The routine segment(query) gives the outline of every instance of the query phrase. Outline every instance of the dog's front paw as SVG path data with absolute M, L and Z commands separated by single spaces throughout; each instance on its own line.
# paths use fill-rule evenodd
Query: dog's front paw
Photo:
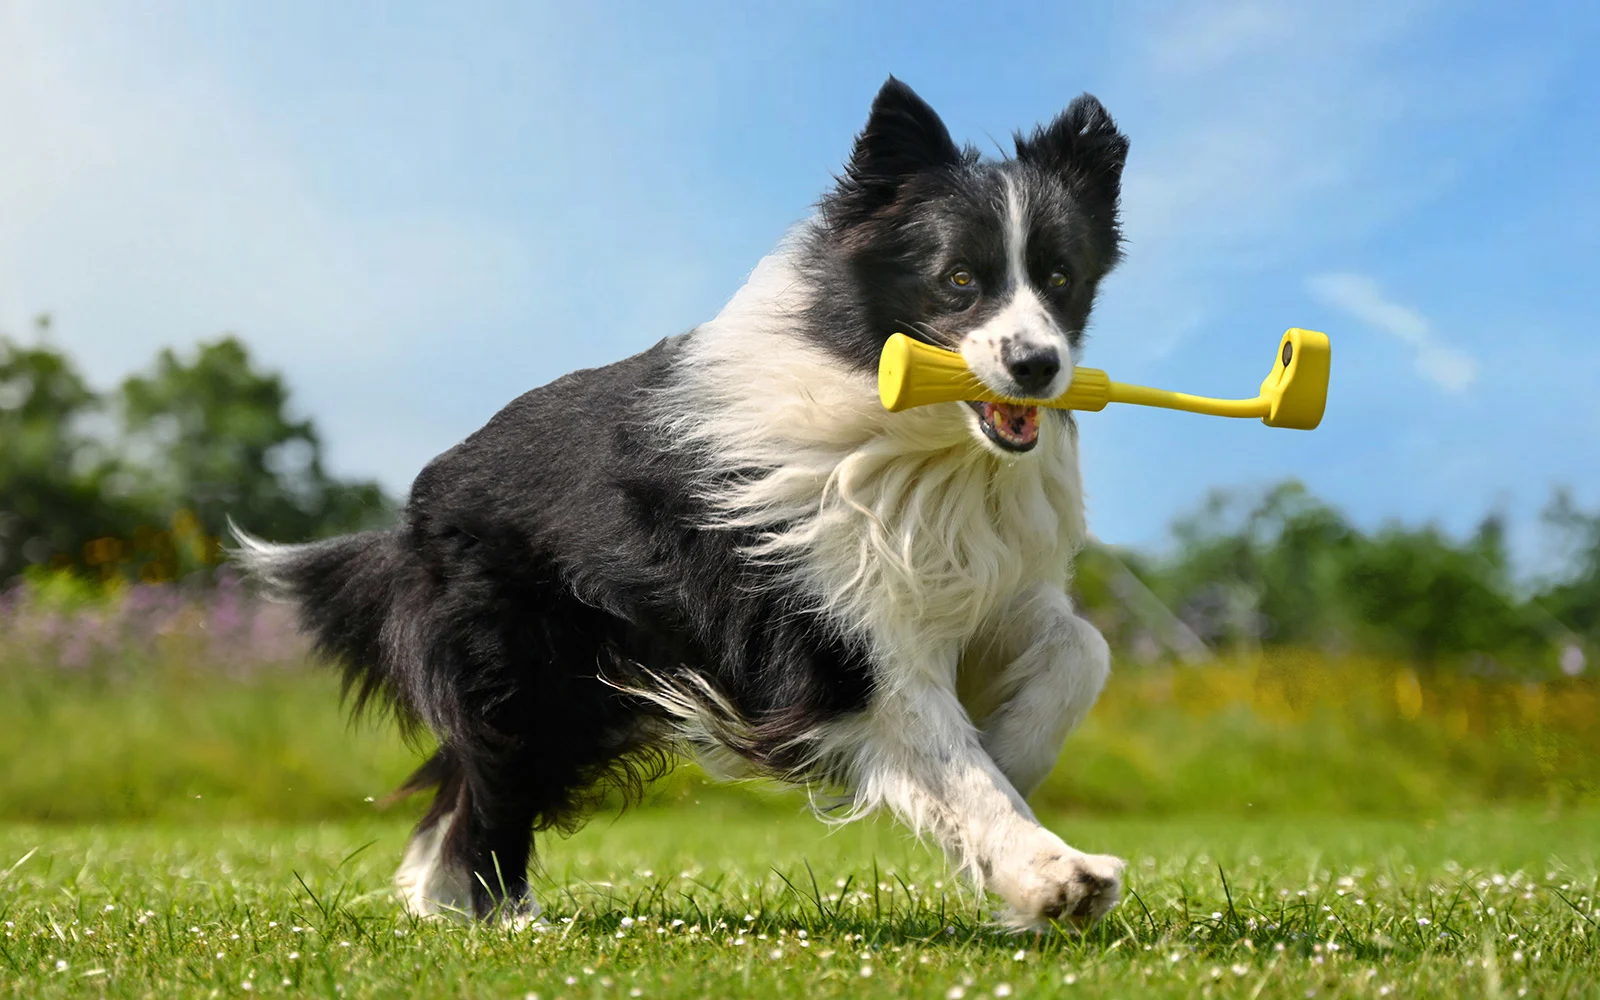
M 1062 844 L 1060 849 L 1044 852 L 1009 884 L 995 886 L 1012 908 L 1012 923 L 1021 929 L 1040 929 L 1057 920 L 1079 931 L 1088 929 L 1119 901 L 1124 860 L 1113 856 L 1084 854 Z

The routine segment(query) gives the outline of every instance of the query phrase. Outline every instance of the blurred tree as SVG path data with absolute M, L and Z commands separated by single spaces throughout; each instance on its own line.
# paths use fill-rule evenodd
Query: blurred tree
M 1336 598 L 1341 567 L 1360 538 L 1336 511 L 1309 495 L 1299 483 L 1288 482 L 1270 489 L 1252 506 L 1242 497 L 1214 491 L 1199 512 L 1174 524 L 1178 550 L 1151 578 L 1152 586 L 1200 636 L 1213 643 L 1252 647 L 1263 642 L 1339 645 L 1346 630 L 1346 607 Z
M 375 482 L 342 482 L 329 476 L 324 466 L 322 443 L 311 421 L 293 419 L 288 413 L 288 391 L 280 375 L 258 371 L 244 345 L 234 337 L 199 345 L 191 358 L 185 360 L 169 349 L 163 350 L 148 373 L 128 378 L 121 387 L 120 404 L 129 456 L 133 458 L 142 489 L 159 509 L 192 511 L 203 530 L 214 537 L 224 533 L 228 516 L 249 530 L 272 538 L 301 539 L 356 529 L 390 516 L 393 508 Z
M 1344 592 L 1364 627 L 1366 647 L 1403 654 L 1424 665 L 1435 665 L 1444 657 L 1476 652 L 1500 654 L 1519 652 L 1539 645 L 1541 640 L 1523 604 L 1512 593 L 1507 580 L 1501 521 L 1490 517 L 1464 546 L 1455 544 L 1432 527 L 1414 531 L 1393 525 L 1354 550 L 1342 578 Z
M 375 482 L 335 480 L 324 468 L 321 442 L 311 421 L 288 416 L 288 392 L 279 375 L 258 371 L 243 344 L 231 337 L 200 345 L 189 359 L 165 349 L 148 372 L 131 378 L 109 399 L 96 395 L 67 356 L 49 343 L 49 323 L 40 319 L 37 345 L 27 347 L 0 336 L 0 586 L 30 566 L 86 568 L 107 579 L 127 575 L 160 580 L 214 564 L 227 517 L 271 538 L 302 539 L 356 529 L 386 519 L 395 508 Z
M 11 578 L 28 565 L 77 560 L 81 544 L 101 534 L 131 529 L 139 514 L 126 500 L 109 495 L 105 487 L 110 466 L 107 456 L 87 430 L 87 421 L 102 411 L 101 402 L 66 355 L 48 345 L 48 317 L 39 318 L 39 344 L 28 348 L 0 335 L 0 583 Z
M 1544 521 L 1554 529 L 1567 555 L 1564 575 L 1545 587 L 1534 599 L 1564 625 L 1594 644 L 1600 644 L 1600 514 L 1590 515 L 1579 510 L 1568 491 L 1559 489 L 1544 513 Z
M 1510 581 L 1502 520 L 1488 517 L 1470 539 L 1458 543 L 1434 528 L 1386 527 L 1371 536 L 1356 530 L 1335 510 L 1308 494 L 1299 483 L 1280 484 L 1256 498 L 1215 491 L 1197 513 L 1175 523 L 1176 550 L 1165 560 L 1131 563 L 1144 582 L 1206 643 L 1248 651 L 1264 644 L 1314 646 L 1335 651 L 1357 649 L 1405 656 L 1426 665 L 1483 654 L 1531 662 L 1550 647 L 1549 629 L 1538 626 L 1536 610 Z M 1591 603 L 1600 579 L 1600 569 L 1559 591 L 1552 601 Z M 1568 521 L 1590 526 L 1590 567 L 1600 561 L 1600 517 L 1591 523 L 1567 514 Z M 1079 588 L 1087 605 L 1106 598 L 1106 587 Z

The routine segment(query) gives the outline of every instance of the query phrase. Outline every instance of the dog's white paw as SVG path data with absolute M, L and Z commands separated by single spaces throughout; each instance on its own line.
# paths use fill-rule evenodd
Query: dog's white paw
M 533 931 L 537 932 L 549 929 L 552 925 L 543 917 L 540 905 L 529 896 L 524 898 L 516 908 L 507 912 L 501 919 L 512 932 Z
M 1010 922 L 1021 929 L 1036 929 L 1060 921 L 1079 931 L 1088 929 L 1120 900 L 1122 873 L 1126 864 L 1122 859 L 1108 855 L 1089 855 L 1075 850 L 1057 840 L 1058 846 L 1036 852 L 1027 866 L 1007 880 L 997 880 L 994 887 L 1011 907 Z

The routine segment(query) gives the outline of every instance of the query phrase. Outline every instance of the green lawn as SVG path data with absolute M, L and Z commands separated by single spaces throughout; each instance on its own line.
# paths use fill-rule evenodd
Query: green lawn
M 1468 812 L 1431 820 L 1261 818 L 1060 819 L 1052 824 L 1078 847 L 1128 856 L 1132 895 L 1088 938 L 1007 936 L 990 928 L 983 909 L 947 880 L 940 862 L 882 822 L 830 831 L 789 807 L 722 798 L 695 808 L 656 808 L 599 820 L 574 838 L 547 846 L 541 892 L 552 925 L 541 932 L 414 922 L 400 915 L 386 888 L 406 832 L 400 818 L 307 825 L 0 825 L 0 996 L 228 996 L 303 993 L 328 996 L 631 997 L 908 995 L 928 998 L 1028 996 L 1600 996 L 1600 811 Z
M 985 910 L 947 880 L 941 863 L 885 822 L 828 830 L 802 813 L 797 798 L 710 788 L 692 767 L 655 786 L 645 807 L 547 846 L 541 891 L 551 929 L 514 934 L 500 928 L 416 924 L 399 913 L 387 889 L 407 831 L 404 810 L 375 815 L 369 800 L 390 790 L 419 760 L 385 725 L 347 727 L 331 675 L 292 664 L 233 675 L 178 647 L 159 661 L 114 658 L 74 673 L 5 650 L 0 642 L 0 997 L 305 994 L 356 996 L 592 997 L 905 995 L 932 998 L 1026 996 L 1600 996 L 1600 727 L 1600 682 L 1591 677 L 1532 685 L 1285 652 L 1254 661 L 1118 673 L 1035 800 L 1076 847 L 1129 857 L 1132 894 L 1088 939 L 1015 937 L 995 931 Z

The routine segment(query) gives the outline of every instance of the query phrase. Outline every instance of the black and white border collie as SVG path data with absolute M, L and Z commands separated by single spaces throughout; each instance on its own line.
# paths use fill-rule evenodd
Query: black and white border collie
M 939 844 L 975 884 L 1000 896 L 1018 927 L 1092 923 L 1118 901 L 1122 861 L 1076 850 L 1038 822 L 1024 799 L 1054 766 L 1065 737 L 1092 706 L 1109 672 L 1109 647 L 1066 596 L 1072 562 L 1085 537 L 1075 425 L 1066 413 L 1023 406 L 949 403 L 889 414 L 876 397 L 876 359 L 894 331 L 959 351 L 982 381 L 1003 396 L 1045 399 L 1066 391 L 1099 281 L 1119 260 L 1118 199 L 1128 142 L 1097 99 L 1082 95 L 1049 125 L 1015 138 L 1015 156 L 991 162 L 955 144 L 935 111 L 892 76 L 877 95 L 839 182 L 712 321 L 610 366 L 572 373 L 520 397 L 418 475 L 399 527 L 295 546 L 240 538 L 239 558 L 273 595 L 294 602 L 319 651 L 341 664 L 358 706 L 376 698 L 438 737 L 439 750 L 402 789 L 438 788 L 395 877 L 406 906 L 416 914 L 537 915 L 527 879 L 534 831 L 574 827 L 608 787 L 635 792 L 681 751 L 730 776 L 761 776 L 843 790 L 847 818 L 883 808 Z

